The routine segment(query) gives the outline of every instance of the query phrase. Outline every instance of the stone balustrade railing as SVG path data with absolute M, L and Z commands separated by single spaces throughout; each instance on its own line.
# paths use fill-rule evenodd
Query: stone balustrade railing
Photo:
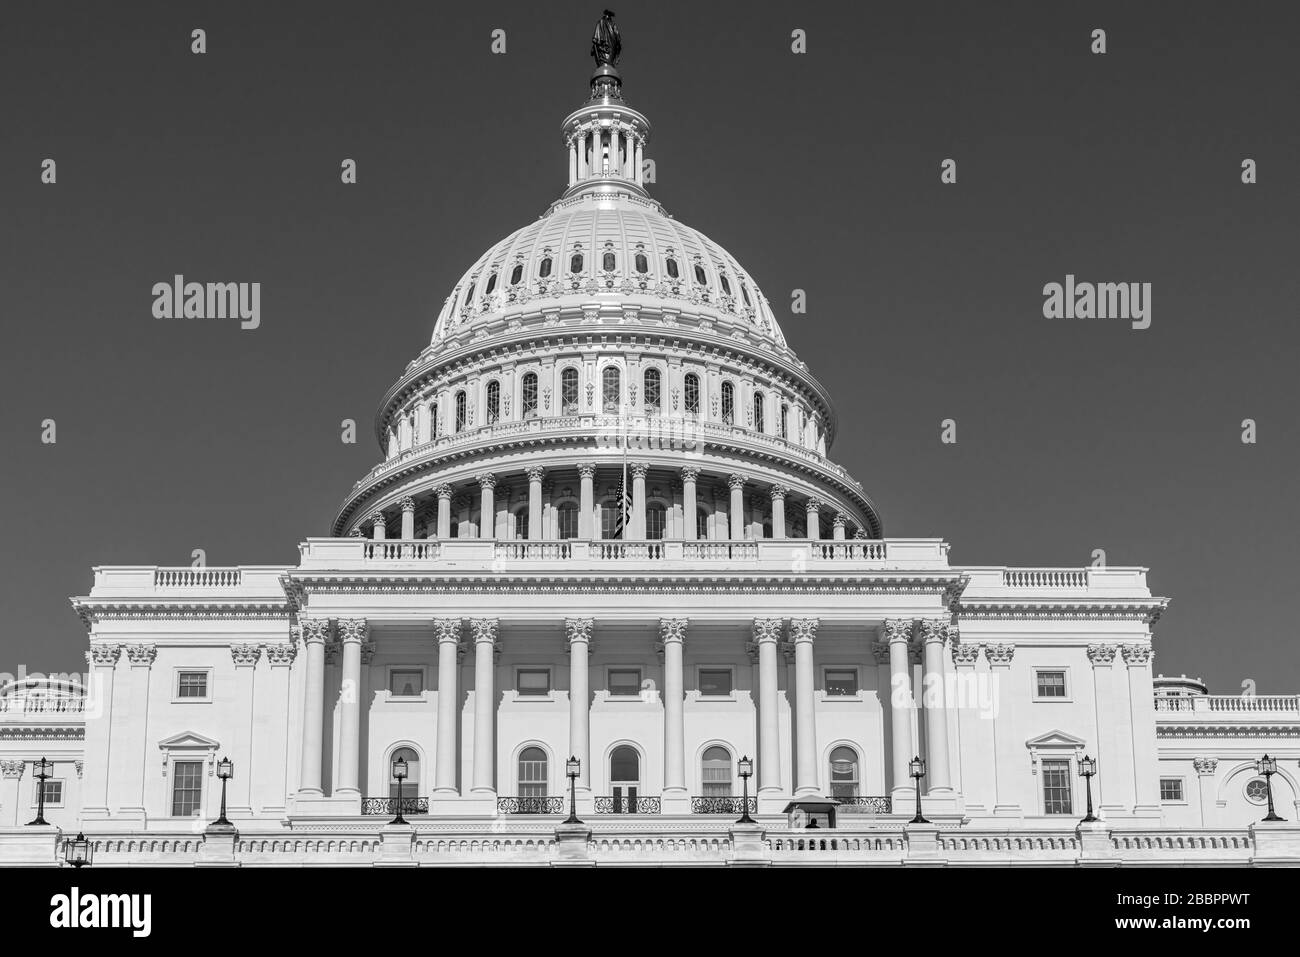
M 1175 696 L 1155 696 L 1155 708 L 1156 712 L 1170 712 L 1211 716 L 1231 714 L 1254 714 L 1289 715 L 1300 720 L 1300 695 L 1179 695 Z
M 159 567 L 154 570 L 154 586 L 159 589 L 172 588 L 238 588 L 242 583 L 242 570 L 236 567 L 225 568 L 219 567 L 177 567 L 169 568 Z
M 86 698 L 79 696 L 46 696 L 25 695 L 21 696 L 0 698 L 0 712 L 9 713 L 72 713 L 79 714 L 85 711 Z

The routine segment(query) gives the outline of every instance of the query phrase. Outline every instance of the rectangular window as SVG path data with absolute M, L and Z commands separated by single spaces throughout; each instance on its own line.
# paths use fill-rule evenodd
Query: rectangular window
M 727 797 L 731 795 L 732 787 L 732 781 L 730 761 L 714 760 L 705 760 L 702 764 L 702 777 L 703 797 Z
M 1066 678 L 1065 672 L 1061 670 L 1039 670 L 1035 672 L 1036 698 L 1063 699 L 1067 697 Z
M 703 669 L 699 670 L 699 688 L 701 696 L 730 697 L 733 692 L 732 670 L 728 669 Z
M 389 674 L 389 693 L 395 697 L 418 697 L 424 692 L 424 675 L 422 669 L 392 669 Z
M 641 669 L 610 669 L 608 676 L 608 690 L 611 697 L 634 697 L 639 696 L 641 685 Z
M 859 692 L 858 673 L 856 669 L 827 669 L 825 673 L 825 687 L 827 695 L 838 696 L 857 696 Z
M 646 540 L 661 540 L 665 537 L 666 521 L 666 510 L 660 506 L 650 506 L 646 512 Z
M 544 696 L 549 695 L 551 688 L 550 669 L 521 669 L 516 672 L 516 690 L 519 695 L 536 696 Z
M 1044 813 L 1050 815 L 1068 815 L 1073 813 L 1072 800 L 1071 762 L 1067 759 L 1044 759 L 1041 763 L 1043 787 Z
M 186 699 L 206 699 L 208 695 L 208 673 L 204 671 L 179 671 L 177 675 L 177 698 Z
M 579 511 L 576 506 L 566 505 L 559 508 L 557 512 L 559 537 L 561 540 L 574 539 L 578 538 Z
M 63 802 L 63 779 L 46 779 L 44 783 L 45 801 L 45 807 L 60 806 Z M 33 807 L 39 806 L 39 792 L 33 787 Z
M 1180 778 L 1160 778 L 1160 796 L 1162 801 L 1175 802 L 1182 802 L 1184 799 L 1183 788 L 1183 780 Z
M 172 816 L 179 817 L 196 817 L 200 812 L 203 771 L 203 761 L 175 761 L 173 773 Z

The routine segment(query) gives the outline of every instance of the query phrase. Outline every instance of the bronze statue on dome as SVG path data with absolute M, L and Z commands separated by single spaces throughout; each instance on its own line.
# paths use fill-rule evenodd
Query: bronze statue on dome
M 615 14 L 611 11 L 605 10 L 594 31 L 591 49 L 591 54 L 598 67 L 605 66 L 615 66 L 621 53 L 621 41 L 618 29 L 614 21 Z

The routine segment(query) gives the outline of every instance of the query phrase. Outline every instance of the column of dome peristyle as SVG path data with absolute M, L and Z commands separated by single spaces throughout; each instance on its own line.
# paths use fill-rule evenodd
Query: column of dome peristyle
M 568 157 L 569 184 L 564 198 L 586 191 L 628 192 L 641 196 L 647 196 L 643 183 L 642 162 L 651 127 L 647 118 L 618 99 L 605 98 L 589 102 L 569 115 L 561 126 Z

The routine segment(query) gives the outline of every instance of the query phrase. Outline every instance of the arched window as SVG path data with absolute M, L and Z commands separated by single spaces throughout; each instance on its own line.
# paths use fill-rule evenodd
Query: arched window
M 516 263 L 512 271 L 510 281 L 510 285 L 517 285 L 521 281 L 523 272 L 523 263 Z
M 579 392 L 579 374 L 576 367 L 566 367 L 561 374 L 561 397 L 562 409 L 565 414 L 574 414 L 578 412 Z
M 787 424 L 789 412 L 789 405 L 783 401 L 780 405 L 780 411 L 778 421 L 778 432 L 781 439 L 788 439 L 788 426 Z
M 498 421 L 500 412 L 500 384 L 496 379 L 488 383 L 486 391 L 487 421 L 488 424 L 494 424 Z
M 524 506 L 513 512 L 514 522 L 514 538 L 520 540 L 527 540 L 529 536 L 529 510 L 528 506 Z
M 552 259 L 550 256 L 546 256 L 540 261 L 538 273 L 539 278 L 547 278 L 551 274 L 552 266 Z
M 644 374 L 644 401 L 648 413 L 659 413 L 661 406 L 661 375 L 658 368 L 647 368 Z
M 732 383 L 728 382 L 723 382 L 721 389 L 721 408 L 722 420 L 724 424 L 730 425 L 734 424 L 734 387 Z
M 726 274 L 722 273 L 720 276 L 720 282 L 723 293 L 729 296 L 731 295 L 731 288 L 729 280 Z
M 704 797 L 729 797 L 732 789 L 732 775 L 731 754 L 722 746 L 711 746 L 703 753 L 701 765 L 701 783 Z
M 679 278 L 679 268 L 677 262 L 674 258 L 670 257 L 666 259 L 666 269 L 669 277 L 675 279 Z
M 430 434 L 431 438 L 437 438 L 441 433 L 440 426 L 439 405 L 435 402 L 430 404 L 429 408 L 430 428 Z
M 618 413 L 621 401 L 620 374 L 618 367 L 613 366 L 607 366 L 604 370 L 602 376 L 602 399 L 604 411 L 608 413 Z
M 580 273 L 583 268 L 583 262 L 584 258 L 581 253 L 575 253 L 571 256 L 570 265 L 570 271 L 575 274 Z
M 520 752 L 518 760 L 518 780 L 519 798 L 543 798 L 547 796 L 548 784 L 547 754 L 539 747 L 531 746 L 525 748 Z
M 684 385 L 684 408 L 686 413 L 693 415 L 699 415 L 700 400 L 699 377 L 694 373 L 689 373 L 685 376 Z
M 560 506 L 557 511 L 558 527 L 558 538 L 563 539 L 576 539 L 578 535 L 578 526 L 579 510 L 577 506 L 571 503 Z
M 644 274 L 648 273 L 648 260 L 645 254 L 641 253 L 637 253 L 634 260 L 636 273 Z
M 402 796 L 409 804 L 403 803 L 403 809 L 406 813 L 410 813 L 414 810 L 415 798 L 419 796 L 420 778 L 420 763 L 418 755 L 413 749 L 406 747 L 401 747 L 394 750 L 389 760 L 388 774 L 389 780 L 389 796 L 393 799 L 398 799 L 398 783 L 391 775 L 392 764 L 400 758 L 405 760 L 407 767 L 407 775 L 402 784 Z
M 696 519 L 696 538 L 702 540 L 707 540 L 709 537 L 709 514 L 704 508 L 697 508 Z
M 707 276 L 702 264 L 696 263 L 694 267 L 694 273 L 695 279 L 698 284 L 705 285 L 707 282 Z
M 604 271 L 609 272 L 615 271 L 616 265 L 616 258 L 614 252 L 607 251 L 603 254 L 602 261 L 602 267 Z
M 521 408 L 523 418 L 535 417 L 538 413 L 538 377 L 536 373 L 530 372 L 523 376 L 521 392 Z
M 467 422 L 467 405 L 466 394 L 462 389 L 455 394 L 455 432 L 460 433 L 466 428 Z
M 753 414 L 754 430 L 758 432 L 765 432 L 765 395 L 761 392 L 755 392 L 753 399 Z
M 650 504 L 646 510 L 646 539 L 651 540 L 660 540 L 665 537 L 666 519 L 666 511 L 664 506 L 659 504 Z
M 639 790 L 639 753 L 632 747 L 625 744 L 614 749 L 610 759 L 610 778 L 613 797 L 616 811 L 623 809 L 619 806 L 626 804 L 626 811 L 633 811 Z
M 485 295 L 491 295 L 495 288 L 498 276 L 497 272 L 494 270 L 490 275 L 489 279 L 485 288 Z
M 830 758 L 831 797 L 835 798 L 858 797 L 859 779 L 859 766 L 857 753 L 851 747 L 839 746 L 832 751 Z

